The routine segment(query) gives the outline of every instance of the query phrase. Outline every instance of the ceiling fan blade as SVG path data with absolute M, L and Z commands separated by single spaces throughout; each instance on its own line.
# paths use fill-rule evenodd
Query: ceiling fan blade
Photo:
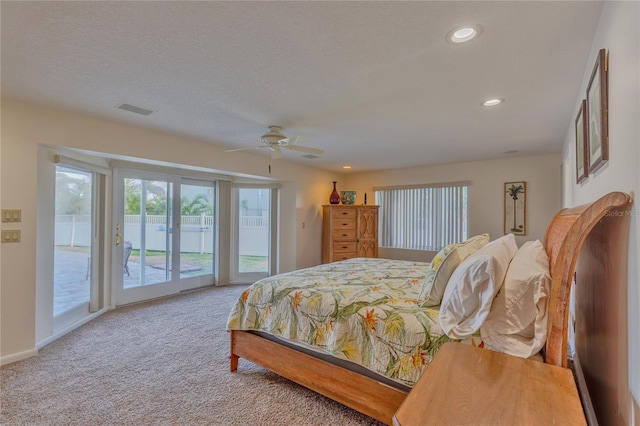
M 325 150 L 314 148 L 295 145 L 283 145 L 282 148 L 311 154 L 319 156 L 323 154 Z
M 280 141 L 279 141 L 281 145 L 296 145 L 308 141 L 308 138 L 303 136 L 296 136 L 290 138 L 288 137 Z
M 283 155 L 281 149 L 278 147 L 274 147 L 272 148 L 271 157 L 273 159 L 279 159 L 283 157 Z
M 267 147 L 263 145 L 262 145 L 261 146 L 257 146 L 241 148 L 228 150 L 224 151 L 225 152 L 232 152 L 246 150 L 263 148 Z

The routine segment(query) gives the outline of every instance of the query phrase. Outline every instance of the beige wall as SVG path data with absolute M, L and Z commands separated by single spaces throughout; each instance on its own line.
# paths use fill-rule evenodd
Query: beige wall
M 559 205 L 559 158 L 555 155 L 453 164 L 347 175 L 334 174 L 282 160 L 272 163 L 272 175 L 267 174 L 268 158 L 246 153 L 224 154 L 224 148 L 199 141 L 109 122 L 60 111 L 2 99 L 2 141 L 1 180 L 2 208 L 22 208 L 22 242 L 17 244 L 3 244 L 0 252 L 4 266 L 1 271 L 0 308 L 0 357 L 32 354 L 36 344 L 36 241 L 48 240 L 46 235 L 36 236 L 38 197 L 38 180 L 46 179 L 54 168 L 38 167 L 39 145 L 79 149 L 99 156 L 152 160 L 159 163 L 184 165 L 209 171 L 276 179 L 282 183 L 279 266 L 281 272 L 319 264 L 321 255 L 321 205 L 326 203 L 331 189 L 331 181 L 337 180 L 340 189 L 352 188 L 358 190 L 360 198 L 367 191 L 370 204 L 374 199 L 371 187 L 391 185 L 462 180 L 470 180 L 470 227 L 471 233 L 489 232 L 493 238 L 502 234 L 503 212 L 502 186 L 505 181 L 526 180 L 528 187 L 528 217 L 529 235 L 521 240 L 542 238 L 546 224 Z M 420 259 L 421 254 L 395 253 L 395 257 Z M 41 255 L 38 263 L 44 264 L 52 262 Z
M 526 240 L 543 239 L 546 227 L 553 215 L 559 210 L 561 201 L 561 159 L 559 154 L 538 156 L 509 158 L 503 159 L 438 165 L 350 174 L 346 175 L 343 182 L 338 182 L 339 188 L 357 190 L 359 203 L 363 201 L 364 193 L 367 192 L 367 201 L 372 205 L 375 201 L 373 187 L 385 186 L 463 181 L 470 181 L 469 196 L 469 234 L 489 233 L 492 239 L 503 235 L 504 211 L 503 187 L 505 182 L 516 181 L 527 181 L 527 218 L 528 236 L 517 237 L 519 245 Z M 382 250 L 390 257 L 398 255 L 406 258 L 408 254 Z M 432 253 L 428 252 L 424 254 L 430 260 Z M 416 253 L 411 253 L 411 259 L 416 259 Z
M 585 98 L 588 84 L 598 51 L 605 47 L 609 52 L 609 162 L 579 186 L 575 181 L 575 131 L 572 122 L 569 127 L 564 145 L 563 163 L 565 168 L 563 175 L 564 203 L 568 206 L 575 206 L 590 202 L 611 191 L 624 191 L 637 198 L 640 189 L 640 2 L 606 2 L 585 68 L 581 88 L 576 102 L 573 117 L 577 115 L 581 100 Z M 638 243 L 640 239 L 640 230 L 638 226 L 638 208 L 637 200 L 632 209 L 629 251 L 628 288 L 628 342 L 621 342 L 621 347 L 628 345 L 628 357 L 629 361 L 628 384 L 623 386 L 620 402 L 627 405 L 619 408 L 626 424 L 640 424 L 640 418 L 634 412 L 634 407 L 640 399 L 640 263 L 638 259 Z M 635 404 L 628 394 L 628 387 L 636 400 Z
M 113 123 L 52 109 L 43 108 L 2 98 L 2 113 L 1 204 L 2 208 L 22 208 L 22 222 L 16 226 L 22 230 L 22 242 L 1 245 L 2 267 L 0 277 L 0 357 L 32 355 L 35 347 L 36 307 L 36 240 L 45 236 L 36 236 L 38 174 L 51 173 L 51 169 L 38 170 L 38 145 L 45 145 L 80 149 L 106 156 L 148 159 L 168 164 L 180 164 L 214 171 L 274 179 L 282 182 L 279 266 L 281 272 L 318 264 L 321 260 L 321 205 L 325 203 L 332 186 L 331 181 L 340 179 L 341 175 L 282 160 L 272 163 L 272 175 L 267 172 L 268 158 L 249 153 L 223 153 L 225 148 L 195 140 L 152 131 L 136 127 Z

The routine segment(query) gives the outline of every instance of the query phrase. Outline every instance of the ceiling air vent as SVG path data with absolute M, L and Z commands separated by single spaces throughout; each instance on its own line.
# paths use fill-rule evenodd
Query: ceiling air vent
M 302 155 L 302 157 L 310 159 L 315 159 L 320 158 L 320 155 L 310 154 L 304 154 L 306 155 Z
M 123 110 L 131 112 L 142 115 L 147 116 L 153 113 L 154 111 L 133 105 L 125 103 L 123 103 L 119 105 L 118 104 L 117 108 Z

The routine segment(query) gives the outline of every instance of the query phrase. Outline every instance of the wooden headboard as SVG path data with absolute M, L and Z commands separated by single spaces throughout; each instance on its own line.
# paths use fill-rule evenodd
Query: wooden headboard
M 549 314 L 548 333 L 545 350 L 545 361 L 550 364 L 567 367 L 568 331 L 568 306 L 572 281 L 577 261 L 583 244 L 591 231 L 602 218 L 610 211 L 627 207 L 631 203 L 630 195 L 620 192 L 612 192 L 592 203 L 561 210 L 552 220 L 547 229 L 544 244 L 550 261 L 551 285 L 551 296 L 549 304 Z
M 629 259 L 628 252 L 632 211 L 627 207 L 610 211 L 592 230 L 582 246 L 577 264 L 573 299 L 575 306 L 573 312 L 574 344 L 573 363 L 586 417 L 590 425 L 627 425 L 632 423 L 630 416 L 631 397 L 629 384 L 628 317 Z

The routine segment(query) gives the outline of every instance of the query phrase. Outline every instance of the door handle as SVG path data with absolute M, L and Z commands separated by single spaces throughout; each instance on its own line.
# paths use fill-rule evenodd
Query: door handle
M 118 224 L 117 223 L 116 228 L 115 243 L 116 247 L 120 247 L 122 244 L 122 238 L 119 232 L 120 230 L 120 225 Z

